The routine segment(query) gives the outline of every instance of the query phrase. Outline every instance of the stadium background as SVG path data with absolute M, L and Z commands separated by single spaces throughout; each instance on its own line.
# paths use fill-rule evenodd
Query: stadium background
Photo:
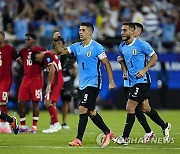
M 158 54 L 159 57 L 157 65 L 150 70 L 150 73 L 152 77 L 151 94 L 151 104 L 156 108 L 161 108 L 160 99 L 158 93 L 157 75 L 159 70 L 161 69 L 160 62 L 165 62 L 169 77 L 167 101 L 166 108 L 176 109 L 180 107 L 180 82 L 180 6 L 180 0 L 136 0 L 136 2 L 129 0 L 94 0 L 90 1 L 76 0 L 35 0 L 16 0 L 12 1 L 8 0 L 0 0 L 0 30 L 4 31 L 6 36 L 6 41 L 16 47 L 18 51 L 24 46 L 24 37 L 27 32 L 32 32 L 36 34 L 38 38 L 37 44 L 49 49 L 51 48 L 52 42 L 52 35 L 55 30 L 60 31 L 67 44 L 68 45 L 78 40 L 78 23 L 87 21 L 92 23 L 95 27 L 93 38 L 103 45 L 105 48 L 112 66 L 117 89 L 112 92 L 108 92 L 108 83 L 107 76 L 102 66 L 103 87 L 100 93 L 98 100 L 103 108 L 110 109 L 116 108 L 120 109 L 125 108 L 124 94 L 122 88 L 122 75 L 120 67 L 116 60 L 118 49 L 121 39 L 120 29 L 122 22 L 130 21 L 143 23 L 144 31 L 141 37 L 141 39 L 148 41 L 153 47 Z M 8 105 L 9 109 L 17 109 L 17 86 L 21 80 L 22 71 L 19 65 L 14 62 L 13 67 L 14 82 L 12 86 L 10 97 Z M 41 103 L 41 107 L 43 110 L 43 103 Z M 61 100 L 58 105 L 61 106 Z

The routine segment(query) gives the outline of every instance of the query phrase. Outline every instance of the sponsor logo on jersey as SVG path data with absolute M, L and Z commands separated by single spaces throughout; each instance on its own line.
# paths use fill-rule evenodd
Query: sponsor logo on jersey
M 135 49 L 132 50 L 133 55 L 136 55 L 137 54 L 137 50 Z
M 87 57 L 90 57 L 91 55 L 91 51 L 88 51 L 87 53 Z

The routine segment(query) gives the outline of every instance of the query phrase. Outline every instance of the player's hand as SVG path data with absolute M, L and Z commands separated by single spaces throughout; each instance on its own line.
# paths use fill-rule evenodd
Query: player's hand
M 59 39 L 57 38 L 61 36 L 60 33 L 61 32 L 55 32 L 53 35 L 53 39 L 55 40 Z
M 119 55 L 117 58 L 117 60 L 120 64 L 121 61 L 123 61 L 123 57 L 122 59 Z
M 115 81 L 110 81 L 109 85 L 109 89 L 110 91 L 115 89 L 116 87 L 115 83 L 113 82 Z
M 128 79 L 127 73 L 123 73 L 123 79 L 126 80 Z
M 47 85 L 46 90 L 46 94 L 50 94 L 51 90 L 51 85 Z
M 141 70 L 137 72 L 136 75 L 137 78 L 140 78 L 144 76 L 146 72 L 145 70 Z

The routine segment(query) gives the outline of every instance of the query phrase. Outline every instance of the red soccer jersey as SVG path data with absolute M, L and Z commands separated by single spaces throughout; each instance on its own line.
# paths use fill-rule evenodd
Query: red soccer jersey
M 11 84 L 12 82 L 12 73 L 11 68 L 12 64 L 12 60 L 15 60 L 17 58 L 17 54 L 16 49 L 8 44 L 6 44 L 1 48 L 0 49 L 0 83 L 2 83 Z
M 46 52 L 44 56 L 43 63 L 43 67 L 48 69 L 48 66 L 52 64 L 54 65 L 56 70 L 55 75 L 53 79 L 53 81 L 52 85 L 57 85 L 61 84 L 61 85 L 63 84 L 63 80 L 62 71 L 61 63 L 57 55 L 52 52 Z
M 24 72 L 24 76 L 26 79 L 33 78 L 37 78 L 42 76 L 42 73 L 40 65 L 32 63 L 31 56 L 32 52 L 37 51 L 41 51 L 45 50 L 45 49 L 39 46 L 36 46 L 31 49 L 25 48 L 24 48 L 20 51 L 19 55 L 22 59 L 23 61 Z

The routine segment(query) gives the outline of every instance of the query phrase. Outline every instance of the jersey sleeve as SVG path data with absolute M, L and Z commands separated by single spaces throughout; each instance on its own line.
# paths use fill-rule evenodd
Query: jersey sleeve
M 122 53 L 122 44 L 120 44 L 119 47 L 119 55 L 121 58 L 125 58 L 124 57 Z
M 149 56 L 147 57 L 151 57 L 155 52 L 154 50 L 148 42 L 144 42 L 143 45 L 143 46 L 142 50 L 143 48 L 142 52 L 147 55 Z
M 53 57 L 50 55 L 52 54 L 46 53 L 45 59 L 44 60 L 48 67 L 50 64 L 53 64 Z
M 79 44 L 75 43 L 73 44 L 68 47 L 67 48 L 69 52 L 69 53 L 73 53 L 75 56 L 77 51 L 77 45 Z
M 106 55 L 104 47 L 101 45 L 99 45 L 97 49 L 97 55 L 100 60 L 101 60 L 106 57 L 108 56 Z

